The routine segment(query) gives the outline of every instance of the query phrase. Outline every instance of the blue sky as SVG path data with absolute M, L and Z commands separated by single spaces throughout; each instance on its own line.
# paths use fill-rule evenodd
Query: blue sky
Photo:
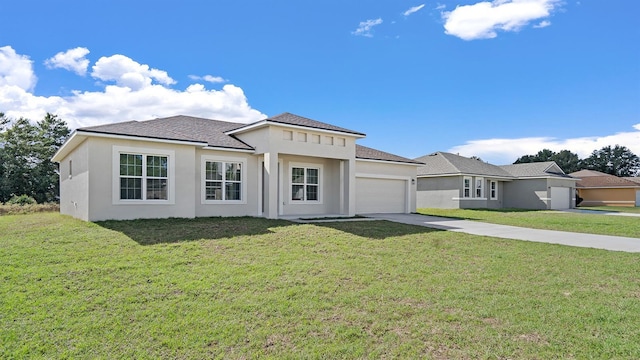
M 25 0 L 0 2 L 0 111 L 14 118 L 22 116 L 37 120 L 47 111 L 60 115 L 72 128 L 134 119 L 139 120 L 182 114 L 247 123 L 285 111 L 367 133 L 361 144 L 408 157 L 416 157 L 436 151 L 451 151 L 503 165 L 544 148 L 573 150 L 583 157 L 605 145 L 623 144 L 640 156 L 640 28 L 637 24 L 640 2 L 628 0 L 498 0 L 491 2 L 474 0 L 406 1 L 190 1 L 39 1 Z

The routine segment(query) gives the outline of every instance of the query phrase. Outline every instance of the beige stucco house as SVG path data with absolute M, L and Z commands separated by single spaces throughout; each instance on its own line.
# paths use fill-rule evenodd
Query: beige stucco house
M 575 207 L 575 184 L 577 179 L 567 175 L 553 162 L 543 162 L 498 166 L 478 160 L 444 152 L 437 152 L 414 159 L 425 164 L 418 168 L 417 201 L 417 208 L 448 208 L 473 209 L 486 208 L 490 209 L 507 208 L 536 209 L 566 209 Z
M 260 216 L 271 218 L 294 216 L 351 216 L 361 213 L 376 213 L 383 212 L 408 213 L 416 210 L 415 188 L 417 161 L 358 145 L 357 140 L 366 137 L 363 133 L 287 113 L 249 124 L 242 124 L 185 116 L 177 116 L 144 121 L 131 121 L 77 129 L 52 159 L 60 164 L 60 212 L 89 221 L 112 219 L 223 216 Z
M 593 170 L 582 170 L 569 174 L 580 179 L 577 183 L 577 189 L 579 196 L 583 199 L 579 206 L 618 206 L 627 207 L 640 206 L 640 181 L 636 182 L 634 178 L 622 178 Z

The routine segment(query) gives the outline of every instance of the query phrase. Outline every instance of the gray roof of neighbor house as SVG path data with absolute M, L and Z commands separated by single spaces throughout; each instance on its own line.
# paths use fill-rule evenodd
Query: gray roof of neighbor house
M 197 142 L 205 143 L 209 146 L 235 149 L 252 150 L 254 148 L 232 136 L 224 134 L 227 131 L 235 128 L 243 124 L 201 118 L 181 115 L 176 116 L 143 121 L 133 121 L 81 128 L 77 130 L 83 132 L 142 137 L 158 139 Z
M 276 123 L 287 125 L 299 126 L 309 128 L 339 132 L 365 137 L 365 134 L 348 129 L 336 126 L 307 118 L 286 112 L 284 113 L 249 124 L 243 124 L 240 126 L 230 130 L 229 133 L 241 132 L 242 130 L 252 128 L 261 124 Z
M 514 178 L 514 176 L 500 167 L 478 160 L 469 158 L 446 152 L 438 152 L 424 156 L 414 159 L 426 165 L 418 168 L 418 176 L 454 175 L 460 175 L 464 174 L 475 175 L 490 176 L 502 178 Z
M 557 165 L 554 161 L 550 161 L 546 162 L 539 162 L 504 165 L 500 166 L 500 167 L 514 176 L 519 178 L 528 177 L 549 177 L 572 178 L 572 176 L 565 174 Z
M 371 148 L 356 144 L 356 158 L 362 159 L 375 160 L 394 162 L 408 163 L 413 164 L 419 165 L 423 165 L 423 163 L 418 161 L 413 160 L 392 154 Z

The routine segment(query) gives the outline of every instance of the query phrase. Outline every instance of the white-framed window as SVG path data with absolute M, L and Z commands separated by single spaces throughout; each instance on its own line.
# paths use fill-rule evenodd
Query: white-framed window
M 490 199 L 492 200 L 496 200 L 498 197 L 498 186 L 497 181 L 492 181 L 494 180 L 490 181 Z
M 290 191 L 291 189 L 290 200 L 291 203 L 321 203 L 322 185 L 321 179 L 322 173 L 322 165 L 306 164 L 290 164 Z
M 247 176 L 246 171 L 246 160 L 242 158 L 232 158 L 224 157 L 202 156 L 201 171 L 202 192 L 201 201 L 204 204 L 220 204 L 224 203 L 231 204 L 245 204 L 247 200 L 246 197 L 247 188 L 246 181 Z
M 475 183 L 474 192 L 476 198 L 483 198 L 484 196 L 484 178 L 480 177 L 476 177 L 475 179 Z
M 468 177 L 466 175 L 463 179 L 463 198 L 471 198 L 471 191 L 472 177 Z
M 113 146 L 113 171 L 114 175 L 113 188 L 113 204 L 162 204 L 173 203 L 174 183 L 175 173 L 173 164 L 174 158 L 174 151 L 129 147 Z

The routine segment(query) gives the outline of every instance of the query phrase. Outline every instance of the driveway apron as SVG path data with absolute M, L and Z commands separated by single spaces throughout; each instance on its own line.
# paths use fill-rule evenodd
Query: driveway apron
M 428 227 L 437 229 L 483 236 L 488 236 L 500 238 L 557 244 L 572 246 L 602 249 L 615 251 L 634 252 L 640 252 L 640 238 L 635 238 L 567 232 L 561 231 L 534 229 L 472 221 L 415 214 L 366 214 L 367 217 L 401 223 Z

